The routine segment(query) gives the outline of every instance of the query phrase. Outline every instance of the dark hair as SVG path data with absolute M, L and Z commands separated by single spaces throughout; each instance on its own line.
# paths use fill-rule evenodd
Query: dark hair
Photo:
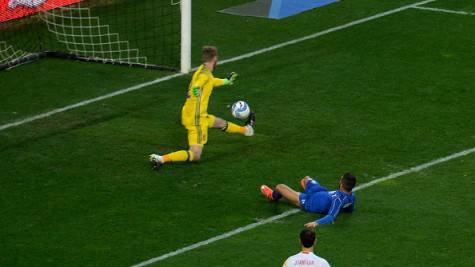
M 342 186 L 345 190 L 352 191 L 356 184 L 356 178 L 353 174 L 348 172 L 349 173 L 346 173 L 342 176 L 341 181 Z
M 203 46 L 202 51 L 202 61 L 204 62 L 208 62 L 212 60 L 216 55 L 217 57 L 218 51 L 217 47 L 213 46 Z
M 305 229 L 301 231 L 300 236 L 300 240 L 303 247 L 308 248 L 313 247 L 315 242 L 316 237 L 314 231 L 307 229 Z

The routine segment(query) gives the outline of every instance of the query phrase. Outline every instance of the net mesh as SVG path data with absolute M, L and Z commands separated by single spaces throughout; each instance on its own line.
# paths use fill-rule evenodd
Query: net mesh
M 26 56 L 27 54 L 26 52 L 19 50 L 17 50 L 12 46 L 8 44 L 4 41 L 0 41 L 0 64 L 1 64 L 13 61 L 19 58 Z
M 0 63 L 11 62 L 15 59 L 35 52 L 60 52 L 81 59 L 98 61 L 104 63 L 139 64 L 146 67 L 157 66 L 176 69 L 180 62 L 180 9 L 179 2 L 172 0 L 101 0 L 91 1 L 85 0 L 66 5 L 60 5 L 52 0 L 40 1 L 35 3 L 25 2 L 30 0 L 23 0 L 23 6 L 19 7 L 16 1 L 13 9 L 24 8 L 32 8 L 36 10 L 30 15 L 6 21 L 0 23 Z M 24 6 L 31 3 L 32 7 Z
M 118 33 L 111 32 L 110 26 L 101 22 L 100 18 L 91 15 L 91 9 L 86 7 L 81 7 L 80 3 L 69 6 L 53 9 L 40 13 L 41 19 L 46 23 L 48 30 L 56 36 L 58 42 L 65 44 L 67 51 L 81 57 L 113 62 L 136 63 L 147 64 L 147 57 L 141 57 L 138 49 L 132 49 L 127 41 L 121 40 Z

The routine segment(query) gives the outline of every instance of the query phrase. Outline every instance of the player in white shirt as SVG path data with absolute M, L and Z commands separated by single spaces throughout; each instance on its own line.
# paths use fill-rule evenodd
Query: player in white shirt
M 316 241 L 315 232 L 308 229 L 304 229 L 300 234 L 300 240 L 302 248 L 301 252 L 295 255 L 288 258 L 283 265 L 283 267 L 304 267 L 302 266 L 311 267 L 330 267 L 329 263 L 324 259 L 314 254 L 313 252 Z

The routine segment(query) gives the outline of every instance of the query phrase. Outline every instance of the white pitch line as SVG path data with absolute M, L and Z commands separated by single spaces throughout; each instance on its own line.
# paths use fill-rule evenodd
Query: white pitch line
M 262 54 L 284 47 L 311 39 L 317 38 L 324 35 L 360 24 L 409 9 L 417 6 L 422 5 L 436 1 L 437 0 L 427 0 L 404 6 L 361 19 L 322 31 L 289 41 L 285 42 L 238 56 L 221 61 L 220 64 L 225 64 L 256 56 Z M 101 96 L 80 102 L 33 116 L 2 125 L 0 125 L 0 132 L 10 128 L 15 127 L 60 113 L 80 107 L 109 98 L 127 93 L 138 90 L 169 80 L 179 77 L 186 75 L 180 73 L 167 76 L 120 90 Z
M 280 48 L 305 41 L 310 39 L 314 39 L 327 34 L 344 29 L 360 24 L 380 18 L 412 8 L 422 5 L 430 3 L 437 0 L 427 0 L 425 1 L 419 2 L 411 4 L 394 9 L 361 19 L 351 22 L 335 27 L 319 32 L 296 39 L 282 43 L 259 50 L 245 54 L 229 59 L 222 61 L 222 63 L 227 63 L 240 60 L 251 57 L 271 51 Z
M 425 7 L 418 6 L 414 6 L 413 8 L 423 10 L 437 12 L 447 13 L 463 15 L 475 16 L 475 13 L 470 12 L 453 10 L 437 8 Z
M 60 113 L 70 110 L 93 103 L 119 95 L 134 91 L 165 81 L 170 80 L 177 77 L 184 75 L 180 73 L 176 74 L 167 76 L 148 82 L 140 84 L 120 90 L 91 99 L 82 101 L 75 104 L 70 105 L 43 113 L 30 117 L 10 123 L 5 124 L 0 126 L 0 132 L 10 128 L 18 126 L 41 119 Z
M 168 253 L 137 264 L 131 267 L 137 267 L 146 266 L 166 259 L 186 252 L 215 242 L 224 239 L 228 238 L 235 235 L 269 223 L 286 217 L 299 212 L 299 209 L 291 209 L 281 214 L 274 216 L 268 218 L 255 223 L 250 224 L 211 238 L 191 245 Z
M 389 175 L 384 177 L 373 180 L 369 182 L 356 187 L 353 191 L 358 191 L 382 182 L 400 177 L 406 175 L 410 173 L 414 173 L 448 161 L 461 157 L 468 155 L 475 152 L 475 147 L 473 148 L 467 149 L 457 153 L 452 154 L 448 156 L 437 159 L 405 170 L 395 173 Z
M 231 237 L 238 234 L 272 222 L 276 221 L 294 214 L 298 213 L 301 209 L 292 209 L 283 213 L 263 220 L 258 222 L 247 225 L 225 233 L 200 242 L 176 250 L 131 266 L 132 267 L 142 267 L 150 265 L 184 253 L 197 248 L 205 246 L 223 239 Z M 463 151 L 422 164 L 417 166 L 376 179 L 362 185 L 355 187 L 354 192 L 362 190 L 388 180 L 394 179 L 411 173 L 415 173 L 439 164 L 458 158 L 468 155 L 475 152 L 475 147 Z

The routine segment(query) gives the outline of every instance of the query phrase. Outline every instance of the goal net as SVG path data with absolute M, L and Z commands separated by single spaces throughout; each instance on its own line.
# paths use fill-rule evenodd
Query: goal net
M 90 61 L 113 64 L 175 70 L 180 69 L 180 61 L 188 60 L 181 55 L 184 48 L 182 40 L 182 19 L 180 6 L 181 2 L 176 0 L 0 0 L 0 69 L 11 67 L 35 59 L 48 56 Z

